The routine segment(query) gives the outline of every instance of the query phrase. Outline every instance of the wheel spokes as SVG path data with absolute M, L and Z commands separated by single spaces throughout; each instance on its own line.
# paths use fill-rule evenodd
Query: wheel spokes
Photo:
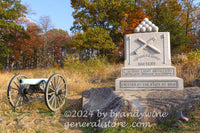
M 14 98 L 12 99 L 13 101 L 19 97 L 21 95 L 19 94 Z
M 61 103 L 63 103 L 63 100 L 59 94 L 58 98 L 60 99 Z
M 59 89 L 63 89 L 62 88 L 65 84 L 64 82 L 61 87 L 59 85 Z
M 58 74 L 55 74 L 50 77 L 48 82 L 47 83 L 45 90 L 45 97 L 46 103 L 49 109 L 53 111 L 56 111 L 64 105 L 65 101 L 64 98 L 65 100 L 66 91 L 67 87 L 66 89 L 66 84 L 65 80 L 62 76 Z
M 14 80 L 14 84 L 18 87 L 19 90 L 20 87 Z
M 22 90 L 25 88 L 27 88 L 30 86 L 28 85 L 20 85 L 19 83 L 19 79 L 24 79 L 29 78 L 25 75 L 19 74 L 17 75 L 15 75 L 11 80 L 9 84 L 8 88 L 7 92 L 8 91 L 7 95 L 10 103 L 14 108 L 24 105 L 24 102 L 25 104 L 28 100 L 28 98 L 25 93 L 24 94 Z
M 24 98 L 23 96 L 21 97 L 20 106 L 24 105 L 23 104 Z
M 55 110 L 57 106 L 56 107 L 57 103 L 57 96 L 55 96 Z
M 17 92 L 13 93 L 10 93 L 10 97 L 11 96 L 19 93 Z
M 15 105 L 15 107 L 17 107 L 19 102 L 21 98 L 21 96 L 20 96 L 17 101 Z
M 56 82 L 57 84 L 56 80 L 56 76 L 53 78 L 55 90 L 57 90 L 57 85 Z
M 58 107 L 60 107 L 60 106 L 62 103 L 62 101 L 60 105 L 59 99 L 60 99 L 58 95 Z
M 55 100 L 55 95 L 52 96 L 54 97 L 51 104 L 52 108 L 53 106 L 53 104 Z
M 52 100 L 55 95 L 52 95 L 49 100 L 50 102 Z
M 59 82 L 60 84 L 59 79 L 60 77 L 58 75 L 57 82 L 57 86 L 59 86 Z
M 54 86 L 53 81 L 51 81 L 52 89 L 54 89 L 54 92 L 56 90 L 55 85 Z
M 56 93 L 55 92 L 52 92 L 48 93 L 48 95 L 52 95 Z
M 59 84 L 58 82 L 58 84 L 59 88 L 63 80 L 62 79 L 61 77 Z
M 10 87 L 11 89 L 19 91 L 18 90 L 20 89 L 13 88 L 15 87 Z

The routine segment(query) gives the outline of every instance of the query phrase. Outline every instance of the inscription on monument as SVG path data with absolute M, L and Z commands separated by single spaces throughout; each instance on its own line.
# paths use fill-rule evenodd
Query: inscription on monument
M 177 88 L 178 86 L 178 82 L 176 81 L 168 81 L 170 80 L 166 81 L 151 81 L 147 80 L 149 81 L 120 81 L 120 87 L 123 88 Z
M 154 62 L 138 62 L 138 66 L 155 66 L 156 63 Z
M 144 58 L 148 58 L 146 57 L 154 59 L 158 61 L 161 59 L 153 55 L 147 54 L 144 55 L 142 55 L 135 58 L 134 61 L 139 61 L 137 60 Z
M 145 77 L 160 76 L 175 76 L 175 69 L 171 68 L 148 68 L 144 69 L 140 68 L 141 69 L 122 69 L 122 77 Z

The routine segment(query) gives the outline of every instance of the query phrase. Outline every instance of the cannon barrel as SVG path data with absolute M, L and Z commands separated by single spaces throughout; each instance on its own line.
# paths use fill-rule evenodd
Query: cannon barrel
M 37 85 L 43 81 L 47 82 L 49 80 L 47 79 L 19 79 L 18 81 L 20 85 Z

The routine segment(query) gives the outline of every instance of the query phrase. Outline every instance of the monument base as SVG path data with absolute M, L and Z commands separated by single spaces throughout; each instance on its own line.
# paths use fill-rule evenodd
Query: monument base
M 176 77 L 176 68 L 173 66 L 150 66 L 148 67 L 123 67 L 121 70 L 121 77 Z
M 183 79 L 176 77 L 139 77 L 141 78 L 135 77 L 122 77 L 117 79 L 116 78 L 115 85 L 115 90 L 118 91 L 124 90 L 125 91 L 145 90 L 159 90 L 180 89 L 184 89 L 184 86 Z

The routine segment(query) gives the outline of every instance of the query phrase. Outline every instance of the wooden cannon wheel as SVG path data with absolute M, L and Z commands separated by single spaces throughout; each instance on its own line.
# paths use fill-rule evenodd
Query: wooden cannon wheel
M 57 111 L 65 104 L 67 93 L 67 85 L 65 79 L 62 75 L 58 74 L 54 74 L 48 79 L 45 89 L 45 102 L 48 108 L 52 111 Z
M 21 107 L 26 104 L 27 104 L 29 100 L 27 95 L 26 90 L 27 89 L 29 88 L 29 85 L 20 85 L 18 81 L 20 79 L 24 79 L 28 78 L 28 76 L 21 74 L 17 74 L 19 75 L 15 75 L 11 80 L 9 83 L 7 92 L 7 96 L 10 104 L 15 108 L 17 108 Z

